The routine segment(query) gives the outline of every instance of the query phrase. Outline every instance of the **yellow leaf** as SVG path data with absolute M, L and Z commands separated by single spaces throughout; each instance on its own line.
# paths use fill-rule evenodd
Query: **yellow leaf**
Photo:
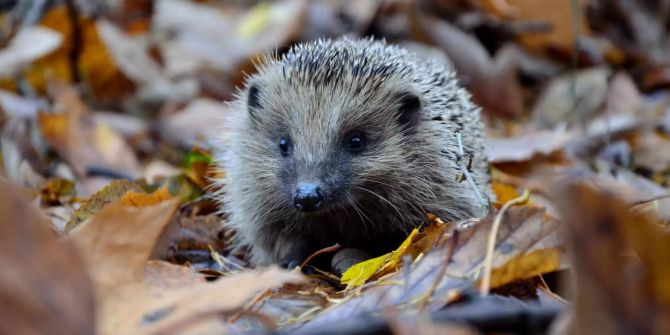
M 73 198 L 76 193 L 75 189 L 75 185 L 72 181 L 64 179 L 56 178 L 58 179 L 52 179 L 46 182 L 41 188 L 40 192 L 41 204 L 52 204 L 60 202 L 62 198 L 67 197 Z
M 528 253 L 518 255 L 511 259 L 503 265 L 493 270 L 491 274 L 491 288 L 499 287 L 518 280 L 530 278 L 560 269 L 560 257 L 561 251 L 557 248 L 538 249 Z
M 415 228 L 400 246 L 399 248 L 392 252 L 354 265 L 344 272 L 341 278 L 341 283 L 348 285 L 349 288 L 361 285 L 372 278 L 377 277 L 383 274 L 396 269 L 400 264 L 402 256 L 405 254 L 412 242 L 418 233 L 418 229 Z
M 157 190 L 149 194 L 142 192 L 138 192 L 131 190 L 127 191 L 123 196 L 121 200 L 121 203 L 126 206 L 137 207 L 143 207 L 155 205 L 162 202 L 173 198 L 165 185 Z
M 237 31 L 240 37 L 245 38 L 250 38 L 254 36 L 260 32 L 267 24 L 269 17 L 271 7 L 268 3 L 262 2 L 254 7 L 246 16 L 242 21 L 238 27 Z

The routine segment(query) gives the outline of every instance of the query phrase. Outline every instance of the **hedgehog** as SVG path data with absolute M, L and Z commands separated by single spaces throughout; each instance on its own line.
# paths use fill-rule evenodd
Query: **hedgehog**
M 362 249 L 372 255 L 388 252 L 405 238 L 412 229 L 427 223 L 427 214 L 431 213 L 445 220 L 460 220 L 483 215 L 487 211 L 491 190 L 479 107 L 471 102 L 469 93 L 459 85 L 454 73 L 437 61 L 422 59 L 402 48 L 382 40 L 341 38 L 319 40 L 295 45 L 280 57 L 265 57 L 237 94 L 225 119 L 216 161 L 226 175 L 218 182 L 221 191 L 214 196 L 220 201 L 228 223 L 236 233 L 236 243 L 250 248 L 250 261 L 257 266 L 276 263 L 285 266 L 298 263 L 314 252 L 337 243 L 342 246 Z

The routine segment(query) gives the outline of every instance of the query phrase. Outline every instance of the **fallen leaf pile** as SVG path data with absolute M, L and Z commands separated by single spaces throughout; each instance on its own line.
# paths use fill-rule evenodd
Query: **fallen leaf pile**
M 212 334 L 237 333 L 306 334 L 431 333 L 621 334 L 665 334 L 670 332 L 670 116 L 670 30 L 664 1 L 593 0 L 542 2 L 528 0 L 402 1 L 333 1 L 101 0 L 10 1 L 0 5 L 0 303 L 0 334 Z M 281 54 L 294 43 L 346 34 L 354 37 L 375 36 L 410 49 L 420 58 L 436 58 L 453 71 L 481 108 L 487 136 L 486 156 L 490 163 L 495 199 L 487 216 L 449 223 L 426 212 L 431 223 L 413 230 L 395 249 L 373 257 L 345 246 L 326 246 L 295 269 L 252 268 L 247 249 L 234 244 L 236 232 L 226 225 L 226 216 L 212 196 L 226 172 L 216 169 L 214 159 L 223 144 L 216 142 L 236 91 L 264 53 Z M 332 269 L 311 260 L 337 258 Z

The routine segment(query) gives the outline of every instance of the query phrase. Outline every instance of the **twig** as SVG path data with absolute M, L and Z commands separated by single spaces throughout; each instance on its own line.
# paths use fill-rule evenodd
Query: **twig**
M 663 194 L 655 196 L 651 198 L 634 202 L 628 206 L 631 209 L 637 206 L 643 205 L 648 203 L 669 198 L 670 198 L 670 194 L 666 193 L 667 194 Z
M 322 254 L 336 251 L 340 249 L 341 247 L 337 242 L 336 244 L 319 250 L 315 252 L 304 260 L 302 264 L 300 266 L 301 269 L 307 265 L 308 265 L 311 260 L 316 257 Z
M 258 294 L 246 305 L 240 310 L 236 313 L 231 316 L 227 321 L 229 323 L 233 323 L 237 321 L 244 315 L 249 313 L 254 306 L 263 300 L 271 295 L 271 289 L 267 289 L 262 291 Z
M 530 193 L 527 188 L 520 197 L 513 199 L 503 205 L 500 211 L 496 215 L 492 224 L 491 231 L 488 237 L 486 256 L 484 262 L 484 271 L 482 281 L 480 288 L 480 292 L 482 296 L 488 295 L 490 288 L 491 274 L 492 270 L 493 256 L 496 243 L 496 238 L 502 219 L 509 208 L 513 206 L 522 204 L 528 201 Z
M 462 172 L 471 188 L 472 188 L 477 199 L 480 203 L 482 209 L 488 211 L 489 204 L 484 199 L 480 193 L 473 179 L 469 173 L 468 169 L 463 159 L 465 157 L 462 142 L 461 133 L 457 131 L 456 135 L 457 137 L 457 141 L 459 149 L 459 158 L 458 162 Z
M 422 312 L 427 306 L 443 277 L 445 276 L 448 265 L 451 261 L 455 252 L 456 247 L 458 244 L 460 235 L 460 231 L 456 228 L 453 232 L 451 243 L 447 249 L 447 255 L 431 288 L 428 292 L 428 294 L 420 309 Z
M 227 309 L 215 309 L 213 310 L 205 311 L 201 313 L 197 313 L 169 323 L 165 324 L 149 334 L 154 335 L 162 335 L 175 334 L 192 326 L 212 318 L 219 318 L 224 317 L 231 312 Z M 252 311 L 241 311 L 241 316 L 251 317 L 259 321 L 265 329 L 273 330 L 277 328 L 277 325 L 273 319 L 264 314 Z

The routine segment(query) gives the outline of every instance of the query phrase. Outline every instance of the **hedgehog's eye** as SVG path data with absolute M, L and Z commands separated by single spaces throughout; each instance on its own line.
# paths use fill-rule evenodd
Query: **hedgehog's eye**
M 348 151 L 355 153 L 361 152 L 365 147 L 366 143 L 366 139 L 364 135 L 360 133 L 353 133 L 348 136 L 345 144 Z
M 280 151 L 283 156 L 287 156 L 289 153 L 290 148 L 291 146 L 291 142 L 289 138 L 281 138 L 279 141 L 279 147 Z

